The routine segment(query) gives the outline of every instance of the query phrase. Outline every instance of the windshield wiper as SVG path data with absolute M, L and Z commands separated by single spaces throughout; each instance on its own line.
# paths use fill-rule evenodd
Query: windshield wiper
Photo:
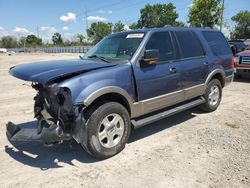
M 110 61 L 108 61 L 105 57 L 96 55 L 90 55 L 92 56 L 88 56 L 88 58 L 96 58 L 108 63 L 110 63 Z

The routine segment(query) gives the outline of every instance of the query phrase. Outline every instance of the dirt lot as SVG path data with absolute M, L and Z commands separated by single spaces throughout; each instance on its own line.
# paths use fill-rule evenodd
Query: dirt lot
M 9 56 L 0 54 L 0 141 L 0 187 L 127 187 L 233 187 L 250 187 L 250 80 L 239 80 L 234 82 L 229 86 L 225 88 L 222 103 L 217 111 L 209 114 L 202 113 L 196 109 L 181 113 L 167 119 L 139 129 L 133 132 L 125 150 L 114 157 L 103 161 L 96 161 L 86 153 L 75 143 L 65 143 L 49 148 L 44 147 L 39 143 L 16 143 L 10 144 L 5 135 L 5 123 L 10 120 L 16 123 L 25 123 L 33 121 L 33 97 L 35 93 L 30 87 L 23 85 L 23 81 L 18 80 L 8 75 L 8 69 L 16 64 L 28 62 L 52 59 L 66 59 L 77 58 L 77 55 L 47 54 L 20 55 L 16 54 Z

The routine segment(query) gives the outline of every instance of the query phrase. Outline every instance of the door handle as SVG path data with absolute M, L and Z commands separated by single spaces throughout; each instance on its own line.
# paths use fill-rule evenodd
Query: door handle
M 202 63 L 205 65 L 206 65 L 210 64 L 207 62 Z
M 176 73 L 177 71 L 177 69 L 175 68 L 171 68 L 168 70 L 172 73 Z

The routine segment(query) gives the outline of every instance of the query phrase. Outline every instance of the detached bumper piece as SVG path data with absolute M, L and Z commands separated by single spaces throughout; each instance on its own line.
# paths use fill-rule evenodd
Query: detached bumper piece
M 70 134 L 65 134 L 60 127 L 56 125 L 52 125 L 48 128 L 43 128 L 40 134 L 37 133 L 37 128 L 22 128 L 22 127 L 11 122 L 8 122 L 6 125 L 6 132 L 7 138 L 11 141 L 36 141 L 41 142 L 47 144 L 52 144 L 66 140 L 70 140 L 72 138 Z

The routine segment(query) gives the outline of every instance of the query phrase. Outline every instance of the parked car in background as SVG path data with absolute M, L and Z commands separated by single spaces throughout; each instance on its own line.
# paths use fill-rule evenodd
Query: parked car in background
M 246 46 L 250 46 L 250 39 L 246 39 L 244 42 L 244 43 Z
M 0 53 L 7 53 L 7 49 L 5 48 L 0 48 Z
M 235 75 L 240 77 L 244 76 L 248 76 L 249 78 L 250 74 L 250 46 L 247 46 L 244 51 L 240 52 L 241 53 L 236 54 L 234 59 L 236 72 L 235 71 Z
M 10 74 L 20 79 L 32 82 L 32 86 L 36 91 L 34 113 L 37 120 L 37 136 L 45 143 L 53 143 L 74 138 L 89 153 L 98 158 L 107 158 L 121 152 L 127 142 L 132 128 L 138 128 L 182 111 L 199 106 L 206 112 L 211 112 L 217 109 L 221 101 L 223 88 L 233 80 L 233 57 L 232 52 L 222 32 L 210 29 L 164 27 L 160 28 L 135 30 L 112 34 L 106 37 L 78 60 L 52 61 L 18 65 L 10 69 Z M 7 126 L 7 135 L 11 139 L 23 138 L 24 131 L 17 125 L 10 122 Z M 28 135 L 29 139 L 33 135 Z
M 234 40 L 230 40 L 228 41 L 231 47 L 234 46 L 235 52 L 235 54 L 240 53 L 238 52 L 244 51 L 247 46 L 244 42 L 244 40 L 238 39 Z

